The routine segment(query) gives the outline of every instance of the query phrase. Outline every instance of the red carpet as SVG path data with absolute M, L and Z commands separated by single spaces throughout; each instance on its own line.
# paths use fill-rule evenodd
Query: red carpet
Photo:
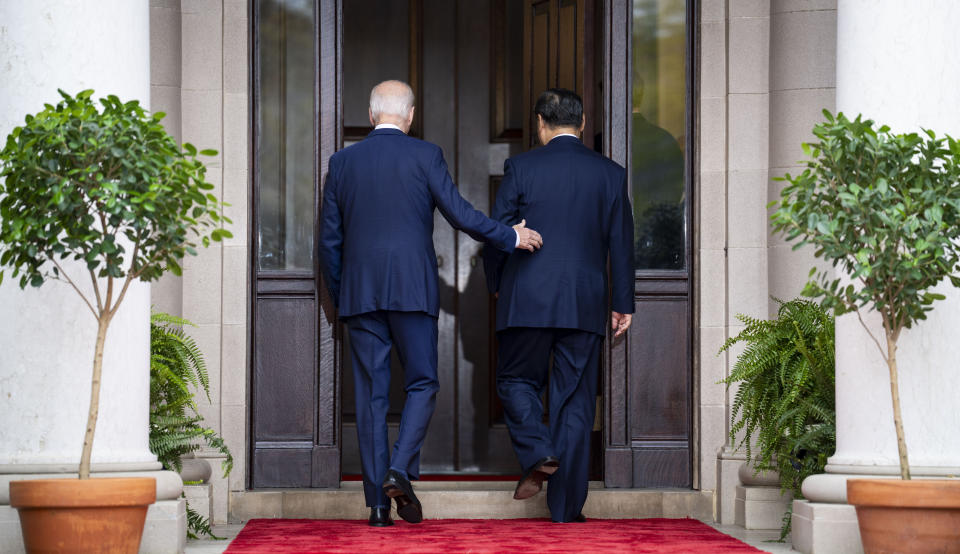
M 499 475 L 481 474 L 457 473 L 455 474 L 427 474 L 421 475 L 418 481 L 512 481 L 514 482 L 520 479 L 520 474 L 512 475 Z M 340 478 L 344 481 L 362 481 L 362 475 L 356 474 L 345 474 Z
M 484 553 L 526 552 L 574 552 L 578 554 L 599 552 L 677 553 L 700 552 L 706 553 L 761 552 L 694 519 L 634 519 L 628 520 L 592 519 L 585 523 L 555 524 L 545 519 L 473 520 L 427 520 L 417 526 L 400 521 L 388 528 L 371 528 L 363 521 L 328 520 L 256 519 L 250 521 L 227 549 L 227 553 L 383 552 L 392 553 L 461 552 Z

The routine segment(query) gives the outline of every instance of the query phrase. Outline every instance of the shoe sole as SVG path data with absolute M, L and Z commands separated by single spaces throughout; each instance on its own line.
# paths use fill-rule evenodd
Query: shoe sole
M 386 495 L 390 498 L 396 500 L 398 515 L 405 521 L 409 523 L 418 523 L 422 522 L 422 511 L 418 503 L 413 501 L 401 488 L 394 486 L 384 487 Z
M 530 498 L 536 495 L 542 490 L 543 482 L 558 470 L 558 465 L 550 465 L 544 464 L 539 467 L 519 483 L 515 491 L 513 498 L 517 500 L 522 500 Z

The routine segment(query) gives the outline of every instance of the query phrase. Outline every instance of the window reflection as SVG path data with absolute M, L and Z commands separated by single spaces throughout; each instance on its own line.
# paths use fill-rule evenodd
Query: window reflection
M 314 154 L 315 92 L 314 3 L 309 0 L 260 0 L 258 4 L 259 16 L 259 151 L 258 155 L 259 189 L 258 223 L 259 243 L 259 268 L 267 270 L 309 270 L 313 269 L 314 193 L 315 158 Z
M 635 226 L 635 263 L 637 269 L 685 269 L 685 154 L 683 150 L 686 130 L 686 2 L 682 0 L 635 0 L 633 6 L 632 161 L 632 191 Z

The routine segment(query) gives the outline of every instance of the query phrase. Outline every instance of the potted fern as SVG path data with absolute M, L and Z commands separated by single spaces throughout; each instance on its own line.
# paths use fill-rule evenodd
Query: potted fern
M 838 275 L 814 269 L 804 292 L 838 314 L 855 313 L 888 367 L 901 480 L 848 480 L 848 502 L 856 506 L 863 544 L 866 552 L 897 551 L 897 545 L 910 544 L 911 552 L 942 552 L 960 543 L 960 480 L 911 480 L 906 436 L 904 432 L 899 393 L 897 346 L 902 333 L 925 319 L 937 301 L 945 297 L 932 289 L 947 278 L 955 288 L 960 284 L 960 142 L 950 137 L 938 137 L 931 131 L 898 134 L 859 116 L 853 120 L 824 111 L 825 121 L 812 128 L 816 141 L 803 146 L 810 159 L 801 175 L 784 177 L 787 184 L 772 219 L 774 228 L 798 247 L 813 245 L 816 255 L 838 268 Z M 864 311 L 874 311 L 882 324 L 874 328 L 862 316 Z
M 72 96 L 60 90 L 61 101 L 25 118 L 25 123 L 11 132 L 0 156 L 0 281 L 6 270 L 19 279 L 19 287 L 39 287 L 53 279 L 70 285 L 82 299 L 98 328 L 93 350 L 89 409 L 77 479 L 15 481 L 10 484 L 10 505 L 18 509 L 27 551 L 51 551 L 66 543 L 81 551 L 137 552 L 147 507 L 155 501 L 155 479 L 90 479 L 90 460 L 97 425 L 103 353 L 110 324 L 133 280 L 152 281 L 168 269 L 179 275 L 179 261 L 187 254 L 196 254 L 195 247 L 230 236 L 217 198 L 208 192 L 215 187 L 205 182 L 205 168 L 196 155 L 213 155 L 185 143 L 182 150 L 161 125 L 162 113 L 148 114 L 137 101 L 124 102 L 112 94 L 94 103 L 91 89 Z
M 149 439 L 150 449 L 166 469 L 183 473 L 183 459 L 201 448 L 201 442 L 223 454 L 222 470 L 225 478 L 233 468 L 233 458 L 223 439 L 213 429 L 203 426 L 194 396 L 194 391 L 203 392 L 209 402 L 209 378 L 203 355 L 195 340 L 186 333 L 185 327 L 193 325 L 189 320 L 155 310 L 151 315 L 150 412 L 150 426 Z M 210 521 L 192 508 L 187 502 L 188 537 L 195 538 L 200 534 L 216 538 L 213 534 Z M 184 484 L 189 483 L 184 476 Z
M 744 330 L 726 341 L 721 353 L 741 342 L 745 346 L 728 377 L 722 381 L 729 386 L 735 382 L 739 385 L 732 407 L 731 441 L 736 441 L 739 433 L 744 432 L 738 446 L 746 449 L 747 462 L 757 473 L 776 471 L 782 494 L 790 493 L 791 498 L 801 498 L 801 484 L 806 477 L 823 472 L 827 458 L 834 452 L 836 440 L 835 416 L 834 317 L 815 302 L 799 299 L 786 302 L 775 299 L 779 306 L 777 318 L 772 320 L 754 319 L 738 313 L 737 317 L 745 326 Z M 792 512 L 789 507 L 783 518 L 780 540 L 784 540 L 791 530 Z

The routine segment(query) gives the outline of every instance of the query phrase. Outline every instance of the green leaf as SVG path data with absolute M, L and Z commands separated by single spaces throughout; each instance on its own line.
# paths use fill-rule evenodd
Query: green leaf
M 872 309 L 895 323 L 895 334 L 923 319 L 940 296 L 929 289 L 960 268 L 960 155 L 960 145 L 950 137 L 941 138 L 931 131 L 898 134 L 859 114 L 852 120 L 843 114 L 824 111 L 825 120 L 812 128 L 813 139 L 803 148 L 810 158 L 802 175 L 788 175 L 771 219 L 774 229 L 796 248 L 804 246 L 820 259 L 822 267 L 834 266 L 836 274 L 811 272 L 803 292 L 839 314 L 856 309 Z M 850 277 L 854 283 L 840 285 L 836 276 Z M 960 278 L 950 277 L 951 285 L 960 287 Z M 905 291 L 891 298 L 889 290 Z
M 93 102 L 91 89 L 73 96 L 61 90 L 59 103 L 45 105 L 42 111 L 24 116 L 24 125 L 15 128 L 0 151 L 0 269 L 9 269 L 22 286 L 39 286 L 49 273 L 41 269 L 50 259 L 81 260 L 96 276 L 123 279 L 134 266 L 143 280 L 155 280 L 167 270 L 181 272 L 175 260 L 183 256 L 185 245 L 209 243 L 212 230 L 224 224 L 221 201 L 204 195 L 210 185 L 203 185 L 206 169 L 195 157 L 198 150 L 192 145 L 179 146 L 159 122 L 162 113 L 148 114 L 137 100 L 123 100 L 112 94 Z M 123 248 L 114 237 L 124 237 L 136 246 L 137 260 L 130 259 L 134 248 Z M 217 234 L 220 239 L 228 236 L 223 230 Z M 56 277 L 60 271 L 49 270 Z

